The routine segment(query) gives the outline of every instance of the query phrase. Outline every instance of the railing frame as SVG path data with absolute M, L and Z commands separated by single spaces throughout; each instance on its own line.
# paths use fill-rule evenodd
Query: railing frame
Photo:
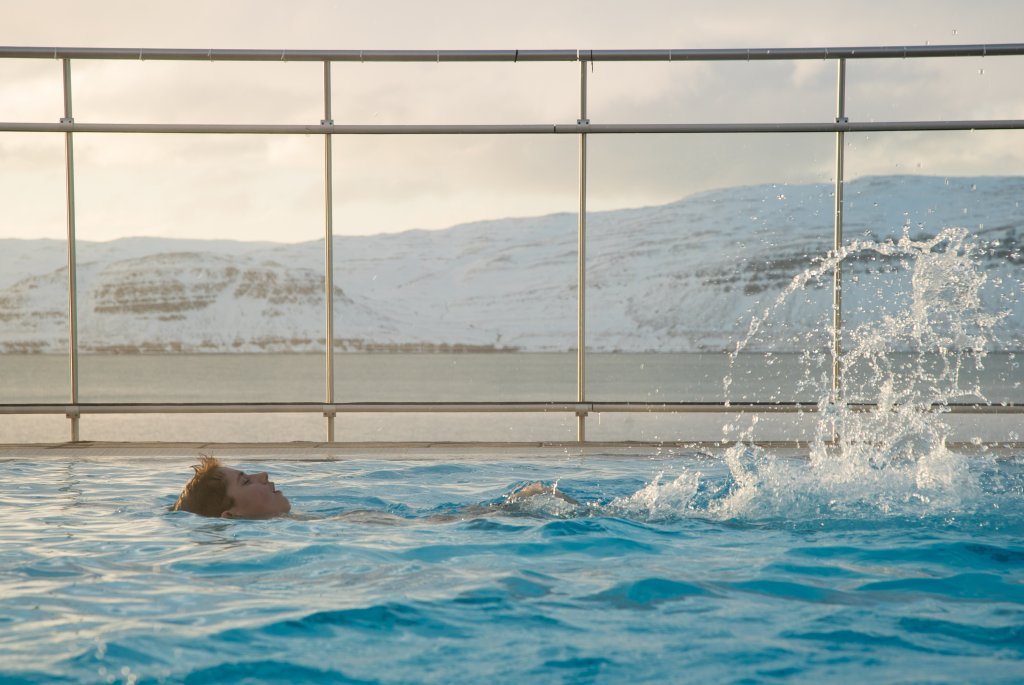
M 218 50 L 44 47 L 0 47 L 0 58 L 60 60 L 62 64 L 64 115 L 59 122 L 0 122 L 0 132 L 34 132 L 65 133 L 70 404 L 0 405 L 0 414 L 65 413 L 71 422 L 71 442 L 80 441 L 79 419 L 82 414 L 127 413 L 322 412 L 326 420 L 327 442 L 334 442 L 336 413 L 363 412 L 451 411 L 464 412 L 495 411 L 573 412 L 577 418 L 577 442 L 586 443 L 585 423 L 589 413 L 606 411 L 707 412 L 769 412 L 814 411 L 817 407 L 795 403 L 702 403 L 588 402 L 586 398 L 586 264 L 587 136 L 591 134 L 792 133 L 836 133 L 834 196 L 834 255 L 842 251 L 845 132 L 902 131 L 1001 130 L 1024 129 L 1024 119 L 850 122 L 846 115 L 846 64 L 850 59 L 902 59 L 927 57 L 1024 56 L 1024 43 L 986 45 L 898 46 L 683 50 L 331 50 Z M 92 133 L 154 133 L 306 135 L 324 135 L 325 294 L 325 403 L 293 403 L 82 404 L 79 399 L 76 225 L 73 134 Z M 575 403 L 544 402 L 536 403 L 335 403 L 333 291 L 333 135 L 445 135 L 449 134 L 492 135 L 521 134 L 578 135 L 579 146 L 577 398 Z M 159 124 L 80 123 L 73 119 L 71 65 L 72 59 L 128 60 L 279 61 L 323 62 L 324 74 L 324 116 L 319 125 Z M 760 61 L 766 60 L 837 60 L 836 122 L 806 122 L 711 124 L 591 124 L 587 111 L 587 67 L 599 61 Z M 331 116 L 331 65 L 336 62 L 561 62 L 580 63 L 580 116 L 576 124 L 394 125 L 338 125 Z M 837 259 L 833 274 L 832 375 L 832 402 L 842 401 L 842 262 Z M 1021 413 L 1024 408 L 1015 404 L 990 405 L 966 404 L 937 407 L 943 411 L 978 413 Z

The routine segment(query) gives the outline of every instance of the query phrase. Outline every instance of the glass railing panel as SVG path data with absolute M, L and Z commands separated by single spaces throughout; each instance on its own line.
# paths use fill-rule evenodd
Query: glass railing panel
M 575 416 L 571 414 L 502 412 L 474 413 L 360 412 L 338 414 L 335 423 L 335 440 L 341 442 L 511 442 L 570 441 L 575 439 Z M 81 419 L 82 430 L 91 440 L 181 442 L 325 442 L 324 418 L 318 413 L 286 414 L 258 414 L 217 413 L 156 415 L 151 414 L 89 415 Z M 28 438 L 19 441 L 20 433 L 13 433 L 10 442 L 29 442 Z M 3 427 L 4 417 L 0 417 L 0 431 Z
M 20 59 L 0 59 L 0 121 L 11 122 L 57 122 L 63 114 L 62 62 L 54 60 Z M 10 143 L 6 143 L 5 150 Z
M 881 121 L 1007 119 L 1020 117 L 1022 113 L 1019 76 L 1024 57 L 1017 56 L 988 57 L 847 60 L 847 112 L 851 121 Z
M 168 136 L 75 134 L 81 401 L 86 402 L 324 401 L 323 136 Z M 834 134 L 778 135 L 588 136 L 587 399 L 592 401 L 817 402 L 831 375 L 831 265 Z M 570 401 L 576 398 L 576 136 L 335 136 L 335 401 Z M 877 373 L 916 374 L 905 386 L 915 397 L 953 401 L 1021 402 L 1021 325 L 1019 131 L 846 134 L 843 394 L 853 401 L 880 401 L 885 385 Z M 60 134 L 0 134 L 3 263 L 0 280 L 0 403 L 60 403 L 69 397 L 63 143 Z M 73 60 L 76 122 L 309 123 L 323 118 L 323 63 L 216 63 Z M 732 123 L 758 121 L 831 121 L 835 113 L 835 60 L 693 63 L 600 62 L 586 66 L 591 123 Z M 335 123 L 566 123 L 578 117 L 580 64 L 336 64 L 332 66 Z M 847 60 L 847 114 L 852 121 L 1019 117 L 1014 57 L 916 60 Z M 63 110 L 59 61 L 0 61 L 0 121 L 57 121 Z M 681 417 L 595 415 L 587 435 L 668 436 Z M 319 440 L 324 420 L 315 414 L 279 417 L 281 435 Z M 206 423 L 173 418 L 177 439 L 231 439 Z M 535 436 L 511 413 L 464 424 Z M 929 306 L 950 298 L 939 319 L 906 328 L 920 310 L 922 280 Z M 257 416 L 244 428 L 224 428 L 233 436 L 253 436 L 276 421 Z M 106 437 L 122 417 L 86 417 L 82 422 Z M 407 434 L 441 440 L 426 414 Z M 0 421 L 0 439 L 20 440 L 26 427 Z M 949 381 L 951 359 L 957 388 L 936 396 L 936 379 Z M 548 426 L 553 437 L 575 422 L 570 414 Z M 65 418 L 34 417 L 47 435 Z M 345 430 L 362 435 L 369 429 L 345 419 Z M 714 304 L 711 292 L 734 294 Z
M 0 133 L 0 250 L 0 404 L 23 404 L 68 402 L 70 392 L 67 347 L 67 271 L 64 144 L 63 135 Z M 60 63 L 31 60 L 0 60 L 0 121 L 58 121 L 63 111 Z M 0 416 L 0 443 L 56 442 L 69 439 L 69 427 L 63 416 Z
M 588 116 L 593 124 L 630 123 L 668 124 L 679 123 L 830 122 L 835 118 L 836 62 L 832 60 L 804 61 L 704 62 L 595 62 L 590 65 L 587 79 L 589 104 Z
M 341 402 L 386 401 L 516 401 L 573 400 L 576 394 L 575 359 L 577 308 L 577 155 L 575 139 L 558 137 L 447 136 L 418 139 L 396 136 L 338 140 L 335 159 L 335 398 Z M 376 208 L 393 223 L 372 223 Z M 378 162 L 392 158 L 408 160 L 402 167 Z M 385 231 L 413 228 L 419 221 L 426 230 Z
M 831 271 L 821 264 L 833 246 L 833 136 L 828 134 L 728 135 L 591 137 L 591 204 L 632 208 L 595 211 L 588 217 L 587 332 L 588 355 L 587 398 L 597 401 L 698 402 L 769 402 L 818 401 L 822 375 L 829 367 L 832 285 Z
M 73 90 L 73 110 L 76 123 L 249 124 L 319 124 L 324 112 L 323 64 L 314 62 L 234 62 L 138 60 L 80 60 L 71 60 Z
M 846 187 L 846 236 L 860 245 L 850 256 L 844 273 L 845 347 L 849 359 L 848 382 L 850 400 L 867 401 L 893 380 L 903 392 L 896 402 L 1024 402 L 1020 352 L 1024 343 L 1024 303 L 1021 269 L 1024 245 L 1024 213 L 1021 208 L 1024 181 L 997 150 L 1019 150 L 1024 139 L 1019 131 L 849 134 L 849 169 L 857 175 Z
M 332 114 L 336 124 L 537 124 L 576 123 L 579 107 L 579 65 L 573 62 L 521 63 L 498 62 L 470 63 L 373 63 L 337 62 L 332 65 Z
M 208 414 L 118 414 L 86 415 L 81 418 L 81 432 L 90 440 L 100 441 L 222 443 L 247 443 L 254 442 L 281 443 L 301 441 L 318 442 L 325 440 L 324 418 L 318 413 L 259 414 L 247 413 L 212 413 Z
M 325 316 L 322 187 L 323 141 L 319 138 L 179 136 L 76 135 L 78 225 L 81 398 L 82 402 L 261 402 L 322 401 Z
M 575 439 L 576 420 L 574 414 L 558 413 L 513 412 L 477 413 L 393 413 L 347 413 L 338 415 L 335 428 L 337 440 L 355 442 L 446 442 L 450 441 L 473 442 L 568 442 Z
M 71 436 L 70 423 L 63 414 L 8 414 L 0 415 L 0 444 L 60 443 L 67 442 Z
M 739 412 L 724 409 L 716 412 L 671 413 L 654 413 L 634 412 L 593 414 L 587 420 L 587 439 L 591 441 L 636 441 L 660 443 L 681 443 L 685 445 L 739 441 L 751 442 L 756 441 L 785 443 L 808 442 L 819 436 L 818 415 L 810 411 L 779 414 Z
M 68 305 L 64 154 L 63 135 L 0 133 L 0 208 L 0 313 L 0 404 L 35 404 L 68 402 L 70 398 Z M 55 442 L 69 439 L 66 421 L 24 416 L 0 418 L 0 442 Z

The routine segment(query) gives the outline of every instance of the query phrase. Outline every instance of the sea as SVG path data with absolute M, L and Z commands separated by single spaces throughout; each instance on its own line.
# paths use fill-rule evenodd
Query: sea
M 801 402 L 813 410 L 831 387 L 831 358 L 825 353 L 708 352 L 704 353 L 588 353 L 585 388 L 587 402 Z M 334 359 L 336 403 L 415 402 L 576 402 L 576 353 L 556 353 L 338 353 Z M 79 394 L 82 403 L 281 402 L 323 403 L 326 397 L 325 359 L 323 354 L 83 355 L 79 359 Z M 465 414 L 370 412 L 338 415 L 335 438 L 348 441 L 569 441 L 577 439 L 575 414 L 494 412 Z M 282 414 L 83 415 L 81 439 L 97 441 L 226 442 L 324 441 L 326 419 L 314 412 Z M 588 416 L 587 439 L 606 441 L 711 441 L 736 438 L 746 430 L 765 440 L 806 439 L 818 423 L 812 418 L 723 413 L 691 415 L 657 412 L 601 413 Z M 67 404 L 70 391 L 68 358 L 57 355 L 0 355 L 0 404 Z M 1022 354 L 1012 351 L 994 351 L 960 364 L 955 380 L 957 393 L 945 392 L 944 401 L 993 405 L 1024 402 Z M 69 422 L 61 412 L 42 415 L 0 415 L 0 443 L 63 442 L 69 438 Z M 1024 432 L 1018 417 L 952 416 L 947 417 L 959 440 L 1007 441 Z M 874 402 L 882 384 L 867 358 L 844 368 L 845 398 L 851 402 Z M 890 352 L 886 359 L 893 368 L 914 368 L 902 382 L 924 386 L 949 362 L 945 356 Z

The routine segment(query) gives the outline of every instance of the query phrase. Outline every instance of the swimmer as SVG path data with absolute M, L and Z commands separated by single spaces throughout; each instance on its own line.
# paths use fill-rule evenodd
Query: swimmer
M 200 464 L 193 467 L 195 473 L 185 486 L 171 511 L 185 511 L 209 517 L 254 519 L 269 518 L 288 513 L 290 509 L 290 501 L 278 490 L 265 472 L 250 474 L 222 465 L 215 457 L 202 457 Z
M 216 458 L 203 456 L 199 465 L 193 466 L 194 475 L 185 486 L 171 511 L 185 511 L 208 517 L 251 519 L 270 518 L 288 513 L 291 507 L 288 498 L 276 488 L 266 472 L 250 474 L 225 466 Z M 577 500 L 558 490 L 556 486 L 533 481 L 514 490 L 504 500 L 505 505 L 521 504 L 537 496 L 550 496 L 574 506 L 581 506 Z M 477 513 L 472 507 L 468 513 Z

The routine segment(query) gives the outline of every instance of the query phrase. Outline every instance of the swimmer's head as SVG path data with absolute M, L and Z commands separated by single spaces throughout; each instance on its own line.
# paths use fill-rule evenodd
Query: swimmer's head
M 270 482 L 266 472 L 250 474 L 224 466 L 216 458 L 203 457 L 200 464 L 193 467 L 195 473 L 181 493 L 172 510 L 189 512 L 208 517 L 241 518 L 267 518 L 286 513 L 290 510 L 289 500 Z

